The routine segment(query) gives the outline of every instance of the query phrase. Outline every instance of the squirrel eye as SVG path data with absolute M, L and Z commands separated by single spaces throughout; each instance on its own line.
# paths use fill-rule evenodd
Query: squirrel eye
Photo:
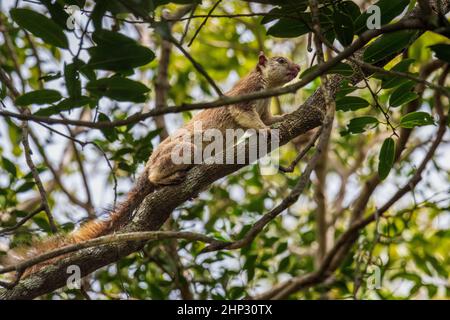
M 286 59 L 285 59 L 281 57 L 277 59 L 277 62 L 283 64 L 285 64 L 287 62 Z

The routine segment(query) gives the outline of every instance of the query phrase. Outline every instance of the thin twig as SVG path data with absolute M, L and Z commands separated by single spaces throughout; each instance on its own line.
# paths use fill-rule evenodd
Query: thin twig
M 42 73 L 42 69 L 41 64 L 42 66 L 41 60 L 40 58 L 35 44 L 29 33 L 26 31 L 24 31 L 27 39 L 29 43 L 33 53 L 34 58 L 35 56 L 36 62 L 36 66 L 38 74 L 38 80 L 39 88 L 41 89 L 43 88 Z
M 218 0 L 213 6 L 210 10 L 205 18 L 195 32 L 193 36 L 189 42 L 187 46 L 190 47 L 197 36 L 202 28 L 206 23 L 208 19 L 217 7 L 221 2 L 223 0 Z
M 86 195 L 86 199 L 87 212 L 90 217 L 93 218 L 95 217 L 95 211 L 92 199 L 91 192 L 88 181 L 83 162 L 81 158 L 80 153 L 77 147 L 75 142 L 72 139 L 72 146 L 76 161 L 77 161 L 80 173 L 83 183 Z M 74 138 L 74 134 L 69 126 L 67 126 L 67 130 L 69 131 L 71 137 Z
M 387 124 L 388 124 L 392 131 L 394 136 L 398 137 L 398 135 L 395 129 L 395 128 L 390 121 L 390 116 L 388 112 L 383 109 L 378 100 L 377 94 L 373 91 L 366 77 L 364 76 L 363 80 L 364 80 L 366 87 L 369 91 L 375 103 L 375 105 L 381 112 L 385 118 Z
M 32 152 L 29 143 L 28 134 L 28 123 L 26 119 L 22 123 L 22 144 L 23 144 L 26 162 L 28 166 L 31 171 L 41 197 L 42 204 L 46 213 L 49 222 L 50 228 L 53 233 L 57 233 L 57 229 L 47 200 L 47 196 L 38 172 L 36 167 L 32 159 Z M 0 80 L 2 80 L 10 91 L 13 99 L 16 99 L 19 95 L 19 93 L 14 86 L 10 78 L 5 73 L 1 67 L 0 69 Z M 30 110 L 22 108 L 20 113 L 26 116 L 29 115 Z
M 31 171 L 41 197 L 42 204 L 46 213 L 50 228 L 53 233 L 57 233 L 57 229 L 49 206 L 46 192 L 44 188 L 38 172 L 36 167 L 32 159 L 32 152 L 29 143 L 28 134 L 29 136 L 28 129 L 28 125 L 27 121 L 23 121 L 22 126 L 22 142 L 24 149 L 25 156 L 26 162 L 28 166 Z
M 33 217 L 44 209 L 43 205 L 41 204 L 38 208 L 28 214 L 13 226 L 4 228 L 0 230 L 0 235 L 9 233 L 16 230 L 17 229 L 24 224 Z
M 317 77 L 323 74 L 338 63 L 349 56 L 362 47 L 373 38 L 379 35 L 405 29 L 419 29 L 425 27 L 420 20 L 412 18 L 412 19 L 403 20 L 397 23 L 387 25 L 379 29 L 375 29 L 366 31 L 348 47 L 337 55 L 307 74 L 299 81 L 293 84 L 278 88 L 261 91 L 254 93 L 231 97 L 223 96 L 213 101 L 190 104 L 184 104 L 177 106 L 170 106 L 166 108 L 154 109 L 148 112 L 133 115 L 125 119 L 110 121 L 102 121 L 96 122 L 67 119 L 61 119 L 49 117 L 30 115 L 24 115 L 5 110 L 0 110 L 0 115 L 7 117 L 13 117 L 22 120 L 26 120 L 51 124 L 66 124 L 100 129 L 127 125 L 139 122 L 148 118 L 160 115 L 202 109 L 215 108 L 232 104 L 251 101 L 278 96 L 290 93 L 294 93 L 312 81 Z M 0 80 L 2 80 L 0 72 Z
M 311 138 L 307 144 L 301 151 L 288 167 L 284 167 L 280 165 L 279 168 L 280 171 L 285 173 L 289 173 L 293 172 L 296 166 L 300 161 L 315 144 L 320 135 L 322 131 L 322 126 L 319 130 L 318 129 L 312 138 Z
M 202 65 L 197 62 L 171 34 L 168 34 L 164 39 L 170 42 L 182 52 L 185 57 L 189 60 L 194 67 L 208 82 L 213 88 L 220 97 L 224 95 L 221 90 L 214 81 L 205 70 Z M 144 19 L 148 23 L 152 26 L 156 21 L 151 17 L 145 11 L 145 13 L 140 10 L 136 9 L 133 5 L 130 5 L 127 1 L 121 0 L 119 1 L 136 16 Z

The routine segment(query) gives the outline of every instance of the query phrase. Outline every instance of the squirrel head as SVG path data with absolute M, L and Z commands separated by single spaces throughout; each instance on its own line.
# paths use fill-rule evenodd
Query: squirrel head
M 262 74 L 266 83 L 266 87 L 276 87 L 281 86 L 292 80 L 296 77 L 300 70 L 300 66 L 297 64 L 284 57 L 278 56 L 267 58 L 262 51 L 260 52 L 259 57 L 257 68 Z

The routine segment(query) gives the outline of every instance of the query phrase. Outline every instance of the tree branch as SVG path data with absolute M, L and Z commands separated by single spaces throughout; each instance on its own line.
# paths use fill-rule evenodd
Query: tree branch
M 406 19 L 403 19 L 396 23 L 387 25 L 380 28 L 366 31 L 349 46 L 337 55 L 310 72 L 298 82 L 284 87 L 271 89 L 244 95 L 231 97 L 223 96 L 213 101 L 188 104 L 183 104 L 179 106 L 172 106 L 164 108 L 150 110 L 149 112 L 136 114 L 124 119 L 113 121 L 103 121 L 95 122 L 79 120 L 65 119 L 31 115 L 25 115 L 12 112 L 5 110 L 0 110 L 0 115 L 7 117 L 12 117 L 22 120 L 26 120 L 49 124 L 62 124 L 101 129 L 132 124 L 159 115 L 202 109 L 215 108 L 238 103 L 251 101 L 278 96 L 290 93 L 294 93 L 308 84 L 316 78 L 320 76 L 340 62 L 352 55 L 372 39 L 382 34 L 407 29 L 416 29 L 424 31 L 427 26 L 419 19 L 413 16 Z

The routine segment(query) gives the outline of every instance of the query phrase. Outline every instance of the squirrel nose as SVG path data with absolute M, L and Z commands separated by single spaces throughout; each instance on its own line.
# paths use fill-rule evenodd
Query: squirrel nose
M 296 64 L 294 64 L 294 68 L 295 68 L 297 72 L 299 72 L 301 68 L 300 65 Z

